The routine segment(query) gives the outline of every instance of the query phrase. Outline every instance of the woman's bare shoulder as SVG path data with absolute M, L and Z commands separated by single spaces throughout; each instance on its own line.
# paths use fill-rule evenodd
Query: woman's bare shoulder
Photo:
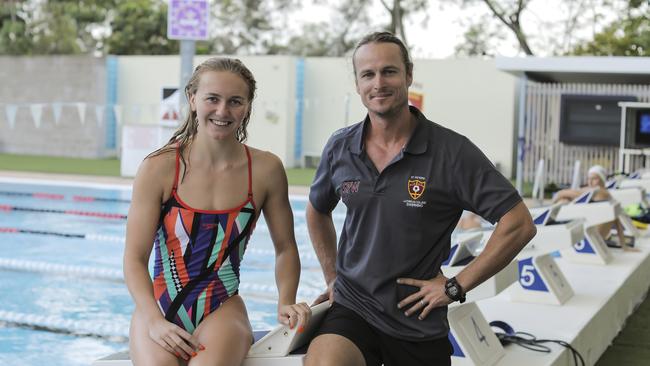
M 251 154 L 251 159 L 254 165 L 256 165 L 265 170 L 269 172 L 273 170 L 284 169 L 283 163 L 279 157 L 271 152 L 262 150 L 248 146 L 249 150 Z
M 140 165 L 135 179 L 134 186 L 139 187 L 143 190 L 155 191 L 166 196 L 171 189 L 175 175 L 176 163 L 176 154 L 174 150 L 165 150 L 155 155 L 151 155 L 145 158 Z

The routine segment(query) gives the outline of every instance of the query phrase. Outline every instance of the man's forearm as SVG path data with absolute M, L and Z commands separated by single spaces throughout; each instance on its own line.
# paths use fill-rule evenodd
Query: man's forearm
M 325 279 L 328 284 L 336 278 L 336 258 L 337 254 L 336 243 L 336 233 L 331 214 L 323 214 L 312 207 L 309 202 L 306 212 L 309 235 L 313 246 L 320 263 Z
M 504 216 L 497 226 L 488 241 L 483 252 L 462 271 L 456 277 L 458 281 L 466 292 L 474 288 L 489 278 L 497 273 L 513 260 L 516 256 L 530 240 L 534 237 L 536 230 L 526 206 L 522 202 Z

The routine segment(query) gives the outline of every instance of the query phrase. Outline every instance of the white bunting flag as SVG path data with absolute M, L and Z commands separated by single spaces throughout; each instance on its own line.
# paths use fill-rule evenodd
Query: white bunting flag
M 54 119 L 54 124 L 57 125 L 58 125 L 59 122 L 61 117 L 62 111 L 62 104 L 60 103 L 53 103 L 52 106 L 53 113 Z
M 82 125 L 86 124 L 85 123 L 86 111 L 86 103 L 80 102 L 78 103 L 76 103 L 77 109 L 79 115 L 79 119 Z
M 9 124 L 10 129 L 14 130 L 16 117 L 18 107 L 17 105 L 9 104 L 7 104 L 5 108 L 6 117 Z
M 122 121 L 122 113 L 123 107 L 120 105 L 116 104 L 114 105 L 113 106 L 113 112 L 114 110 L 115 120 L 117 125 L 121 125 Z
M 40 128 L 42 115 L 43 105 L 41 104 L 30 104 L 30 109 L 33 120 L 36 128 L 38 129 Z
M 105 110 L 105 106 L 103 105 L 96 105 L 95 108 L 95 114 L 96 122 L 97 126 L 102 126 L 104 119 Z

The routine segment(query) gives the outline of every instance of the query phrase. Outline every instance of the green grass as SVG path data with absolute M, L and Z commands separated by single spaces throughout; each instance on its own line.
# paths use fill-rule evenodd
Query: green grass
M 57 157 L 41 156 L 22 155 L 0 154 L 0 170 L 7 170 L 29 172 L 90 175 L 101 176 L 120 176 L 120 162 L 117 158 L 105 159 L 88 159 Z
M 311 168 L 291 168 L 287 170 L 287 177 L 290 185 L 297 186 L 310 186 L 314 177 L 316 169 Z
M 105 159 L 87 159 L 43 156 L 0 154 L 0 170 L 4 170 L 28 172 L 51 173 L 87 175 L 120 177 L 120 162 L 117 158 Z M 287 169 L 287 174 L 290 185 L 309 186 L 311 183 L 315 173 L 315 169 L 306 169 L 294 168 L 292 169 Z

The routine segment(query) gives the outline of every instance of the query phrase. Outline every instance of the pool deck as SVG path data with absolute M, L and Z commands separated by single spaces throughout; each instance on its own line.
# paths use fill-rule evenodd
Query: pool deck
M 133 178 L 123 177 L 101 176 L 84 175 L 64 174 L 25 172 L 0 170 L 0 178 L 27 179 L 31 179 L 57 181 L 70 181 L 94 183 L 109 184 L 124 186 L 131 186 L 133 182 Z M 289 194 L 306 196 L 309 192 L 309 187 L 305 186 L 289 186 Z

